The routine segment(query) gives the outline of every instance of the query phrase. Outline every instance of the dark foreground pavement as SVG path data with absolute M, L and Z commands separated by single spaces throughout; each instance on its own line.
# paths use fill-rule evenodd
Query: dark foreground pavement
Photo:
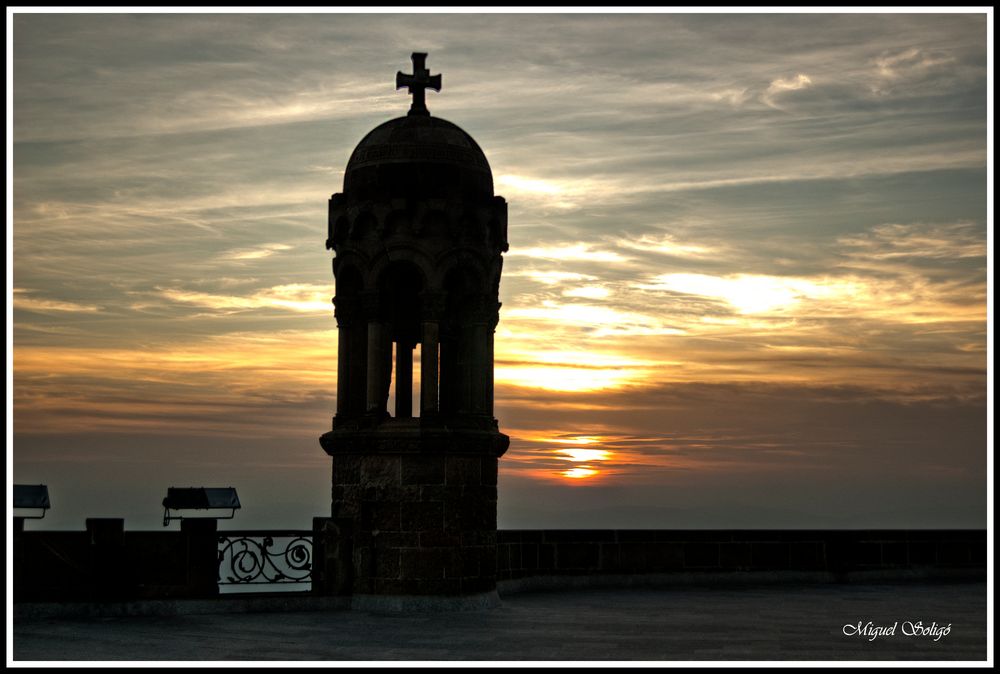
M 347 611 L 106 618 L 82 620 L 20 620 L 13 627 L 14 661 L 74 660 L 195 661 L 211 660 L 306 661 L 448 660 L 653 661 L 688 660 L 955 660 L 982 661 L 986 659 L 986 583 L 889 584 L 602 590 L 592 589 L 506 595 L 501 608 L 477 611 L 421 614 L 381 614 Z M 861 624 L 896 625 L 895 635 L 876 638 L 844 635 L 844 626 Z M 917 622 L 951 627 L 946 636 L 906 636 L 902 630 Z

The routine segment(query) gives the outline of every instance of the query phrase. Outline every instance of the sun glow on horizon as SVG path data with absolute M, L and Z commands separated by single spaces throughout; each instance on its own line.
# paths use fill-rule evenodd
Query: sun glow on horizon
M 584 392 L 620 388 L 628 384 L 632 378 L 632 373 L 622 369 L 604 369 L 574 368 L 570 366 L 550 366 L 513 365 L 509 366 L 495 366 L 494 377 L 496 382 L 527 388 L 533 388 L 564 392 Z
M 545 441 L 555 443 L 577 445 L 586 445 L 595 444 L 602 441 L 603 438 L 595 436 L 573 436 L 571 437 L 560 437 L 543 440 Z
M 573 479 L 583 479 L 593 477 L 600 472 L 587 466 L 580 466 L 561 471 L 562 476 Z
M 592 461 L 605 461 L 611 459 L 611 452 L 607 450 L 579 448 L 560 449 L 559 452 L 562 460 L 577 462 Z
M 530 438 L 535 441 L 550 444 L 567 445 L 554 450 L 554 458 L 578 464 L 570 468 L 552 470 L 556 475 L 575 480 L 597 477 L 606 472 L 606 469 L 594 467 L 593 462 L 611 462 L 616 453 L 610 450 L 590 447 L 607 441 L 609 437 L 601 435 L 553 435 L 549 432 L 536 435 L 529 435 L 526 439 Z

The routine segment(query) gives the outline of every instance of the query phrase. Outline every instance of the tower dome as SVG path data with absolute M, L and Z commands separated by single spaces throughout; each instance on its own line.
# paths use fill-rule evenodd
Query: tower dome
M 492 174 L 484 153 L 472 137 L 458 126 L 438 117 L 411 115 L 386 121 L 368 133 L 355 148 L 347 165 L 344 180 L 344 193 L 350 203 L 397 198 L 439 198 L 475 201 L 493 196 Z

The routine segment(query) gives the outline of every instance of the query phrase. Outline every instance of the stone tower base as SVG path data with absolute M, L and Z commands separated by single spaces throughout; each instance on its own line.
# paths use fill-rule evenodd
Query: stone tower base
M 332 518 L 346 524 L 344 535 L 350 535 L 351 564 L 343 564 L 353 576 L 345 580 L 356 607 L 383 610 L 482 608 L 499 604 L 496 594 L 496 517 L 498 456 L 506 450 L 509 438 L 495 430 L 456 430 L 422 428 L 418 419 L 385 423 L 368 430 L 334 430 L 322 437 L 323 448 L 333 457 Z

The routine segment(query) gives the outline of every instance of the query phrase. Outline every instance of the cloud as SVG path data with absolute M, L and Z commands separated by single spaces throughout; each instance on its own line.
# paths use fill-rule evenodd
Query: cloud
M 562 295 L 566 297 L 577 297 L 587 299 L 603 300 L 607 298 L 611 295 L 611 291 L 607 288 L 602 286 L 579 286 L 581 287 L 569 288 L 563 291 Z
M 696 481 L 714 475 L 741 473 L 751 482 L 768 473 L 781 474 L 793 466 L 802 479 L 817 479 L 825 472 L 860 475 L 866 470 L 892 470 L 893 463 L 908 455 L 911 469 L 922 473 L 946 459 L 937 440 L 950 432 L 970 433 L 971 429 L 959 431 L 960 420 L 945 421 L 949 409 L 962 411 L 960 415 L 973 415 L 986 403 L 981 395 L 956 404 L 945 389 L 923 400 L 865 388 L 750 384 L 713 385 L 684 384 L 576 393 L 549 394 L 551 398 L 570 397 L 581 401 L 601 399 L 613 403 L 606 408 L 582 408 L 564 425 L 548 423 L 545 416 L 527 414 L 529 400 L 500 403 L 510 410 L 507 431 L 513 440 L 507 459 L 509 471 L 558 480 L 568 460 L 594 471 L 596 482 L 629 482 L 648 479 L 650 484 L 662 483 L 665 473 L 683 471 Z M 980 454 L 970 446 L 960 460 L 966 480 L 974 476 Z M 623 421 L 640 417 L 639 409 L 657 410 L 661 416 L 655 425 L 645 418 L 637 424 Z M 784 424 L 777 427 L 767 421 L 767 409 L 783 409 Z M 698 410 L 687 415 L 685 400 L 698 400 Z M 848 423 L 855 431 L 846 435 L 839 430 Z M 943 422 L 952 430 L 928 430 Z
M 873 94 L 882 97 L 903 92 L 918 95 L 918 88 L 923 88 L 934 74 L 938 74 L 940 82 L 936 86 L 945 86 L 948 79 L 952 80 L 966 76 L 966 69 L 961 67 L 955 48 L 942 50 L 938 45 L 920 47 L 912 46 L 899 49 L 886 50 L 871 61 L 875 71 L 868 76 L 868 88 Z
M 789 92 L 801 90 L 811 87 L 813 84 L 812 78 L 802 73 L 798 73 L 794 77 L 784 78 L 780 78 L 772 80 L 766 90 L 761 94 L 760 99 L 764 104 L 772 108 L 781 109 L 776 100 L 779 95 Z
M 880 76 L 891 79 L 898 77 L 905 73 L 930 68 L 935 66 L 955 62 L 955 57 L 944 55 L 934 55 L 916 47 L 912 47 L 893 53 L 884 53 L 875 59 L 874 63 Z
M 637 284 L 638 288 L 645 290 L 662 290 L 723 300 L 741 313 L 759 313 L 789 308 L 805 299 L 824 299 L 833 296 L 844 297 L 853 295 L 856 286 L 848 282 L 834 283 L 821 283 L 804 279 L 739 274 L 726 277 L 685 273 L 669 273 L 656 276 L 651 283 Z
M 733 106 L 737 107 L 741 105 L 749 99 L 750 95 L 747 87 L 741 88 L 731 88 L 711 94 L 712 99 L 724 101 Z
M 978 322 L 986 318 L 981 302 L 981 288 L 971 291 L 961 282 L 942 283 L 914 276 L 880 279 L 856 275 L 805 277 L 781 277 L 761 275 L 712 276 L 699 274 L 678 273 L 655 276 L 650 283 L 636 283 L 635 288 L 647 291 L 662 291 L 682 296 L 710 299 L 741 315 L 763 315 L 765 320 L 753 323 L 757 328 L 766 328 L 768 316 L 775 318 L 772 329 L 787 329 L 786 319 L 834 318 L 920 324 Z M 702 321 L 707 326 L 727 323 L 724 311 L 720 319 L 707 310 Z M 687 332 L 696 331 L 691 325 L 678 320 Z
M 259 246 L 248 248 L 230 250 L 220 256 L 222 260 L 242 261 L 262 259 L 273 255 L 282 251 L 290 250 L 292 246 L 286 244 L 276 243 L 271 244 L 264 244 Z
M 812 85 L 812 79 L 804 74 L 800 73 L 795 76 L 790 78 L 778 78 L 770 82 L 765 94 L 772 95 L 786 91 L 793 91 L 803 89 Z
M 942 224 L 929 223 L 883 224 L 861 234 L 840 237 L 837 242 L 844 247 L 848 256 L 876 261 L 920 258 L 941 260 L 969 258 L 986 259 L 986 234 L 978 224 L 969 222 Z
M 673 236 L 668 234 L 657 237 L 646 235 L 633 239 L 627 238 L 616 241 L 616 245 L 629 249 L 675 257 L 700 259 L 720 252 L 720 246 L 691 243 L 681 243 Z
M 495 181 L 498 187 L 505 188 L 516 192 L 535 193 L 549 195 L 560 194 L 566 189 L 552 181 L 534 178 L 530 178 L 513 175 L 505 174 L 496 177 Z
M 613 251 L 595 249 L 591 244 L 579 242 L 554 245 L 512 248 L 504 257 L 527 257 L 548 260 L 596 262 L 611 263 L 620 263 L 625 261 L 629 258 Z
M 226 313 L 236 311 L 245 311 L 259 309 L 279 309 L 297 312 L 314 313 L 332 313 L 329 286 L 320 284 L 286 284 L 259 291 L 249 296 L 222 295 L 202 292 L 173 289 L 162 289 L 159 294 L 171 301 L 194 305 Z
M 14 309 L 30 311 L 41 313 L 64 312 L 75 313 L 79 312 L 86 313 L 93 313 L 102 310 L 99 306 L 88 304 L 29 296 L 38 291 L 22 288 L 14 288 Z
M 550 391 L 568 391 L 572 392 L 601 390 L 618 388 L 631 384 L 644 377 L 644 372 L 610 368 L 588 369 L 582 368 L 524 364 L 513 366 L 502 364 L 495 365 L 494 378 L 496 382 L 517 386 Z
M 19 433 L 126 431 L 165 432 L 176 434 L 298 435 L 304 427 L 322 428 L 323 411 L 316 409 L 318 400 L 325 409 L 333 409 L 332 393 L 336 388 L 336 331 L 285 331 L 264 334 L 236 333 L 182 341 L 174 339 L 169 345 L 132 345 L 120 348 L 102 345 L 82 347 L 20 345 L 14 352 L 15 396 L 13 403 Z M 55 415 L 61 420 L 55 428 L 50 421 Z
M 519 277 L 526 277 L 536 282 L 548 285 L 553 285 L 569 281 L 590 281 L 597 280 L 598 277 L 590 274 L 586 274 L 556 270 L 538 270 L 530 269 L 528 270 L 506 270 L 502 273 L 504 278 Z
M 514 202 L 529 203 L 548 210 L 563 211 L 571 211 L 584 207 L 591 199 L 629 193 L 629 187 L 614 179 L 596 179 L 592 177 L 567 176 L 535 178 L 518 175 L 502 174 L 496 178 L 497 191 L 503 193 L 507 199 Z M 549 173 L 554 176 L 559 173 Z
M 563 303 L 547 300 L 536 307 L 517 307 L 506 310 L 502 316 L 503 320 L 518 321 L 531 321 L 539 323 L 551 323 L 591 333 L 596 337 L 615 335 L 666 335 L 679 334 L 684 331 L 664 324 L 658 316 L 635 312 L 621 311 L 609 306 L 580 303 Z M 540 329 L 545 330 L 544 326 L 535 326 L 536 330 Z

